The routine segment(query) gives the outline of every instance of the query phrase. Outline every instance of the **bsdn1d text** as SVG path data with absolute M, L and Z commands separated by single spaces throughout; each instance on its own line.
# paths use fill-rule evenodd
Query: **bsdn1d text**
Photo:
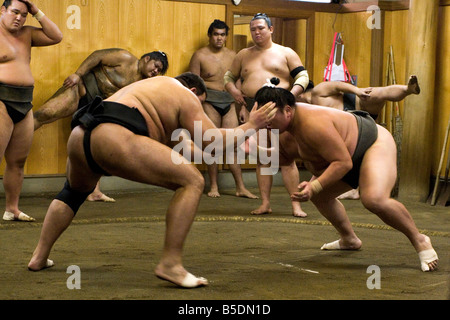
M 235 305 L 223 305 L 222 308 L 222 314 L 225 315 L 266 315 L 270 314 L 270 306 L 268 305 L 242 305 L 239 304 Z

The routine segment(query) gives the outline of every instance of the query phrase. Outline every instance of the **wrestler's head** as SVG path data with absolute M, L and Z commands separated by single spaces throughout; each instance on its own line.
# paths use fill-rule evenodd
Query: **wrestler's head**
M 141 73 L 144 78 L 148 78 L 153 77 L 159 75 L 163 75 L 166 73 L 169 66 L 167 54 L 161 51 L 154 51 L 143 55 L 140 60 L 140 69 Z
M 8 31 L 13 32 L 20 30 L 23 26 L 25 24 L 28 13 L 28 8 L 26 4 L 18 0 L 5 0 L 2 5 L 1 10 L 0 20 L 3 25 Z
M 261 19 L 264 20 L 269 28 L 272 27 L 271 19 L 264 13 L 258 13 L 256 14 L 255 14 L 250 23 L 254 21 L 255 20 Z
M 264 86 L 258 90 L 255 96 L 255 100 L 258 104 L 258 108 L 264 105 L 269 102 L 275 102 L 276 104 L 277 112 L 275 116 L 267 127 L 269 129 L 279 129 L 280 134 L 285 131 L 289 125 L 293 117 L 295 106 L 296 101 L 294 95 L 289 91 L 283 88 L 272 86 Z
M 202 104 L 206 99 L 206 91 L 207 89 L 205 84 L 202 78 L 199 76 L 193 73 L 189 72 L 185 72 L 175 77 L 181 84 L 193 92 L 199 99 Z
M 228 25 L 223 21 L 216 19 L 211 23 L 211 24 L 208 29 L 209 44 L 214 48 L 220 49 L 225 46 L 225 44 L 229 29 Z
M 257 13 L 252 19 L 250 23 L 250 30 L 253 40 L 256 45 L 262 44 L 267 41 L 271 39 L 273 31 L 273 27 L 270 18 L 264 13 Z

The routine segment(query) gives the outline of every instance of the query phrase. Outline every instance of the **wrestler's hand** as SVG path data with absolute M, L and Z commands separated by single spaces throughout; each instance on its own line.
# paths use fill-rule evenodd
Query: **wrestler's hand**
M 249 113 L 245 106 L 241 106 L 241 109 L 239 113 L 239 122 L 242 123 L 246 123 L 249 119 Z
M 250 113 L 249 118 L 249 122 L 253 124 L 257 129 L 261 129 L 267 127 L 275 116 L 276 112 L 277 112 L 276 103 L 272 102 L 269 102 L 265 104 L 265 105 L 258 109 L 258 104 L 255 102 L 254 106 Z
M 30 14 L 33 15 L 37 14 L 39 10 L 37 6 L 30 1 L 28 0 L 19 0 L 19 1 L 24 3 L 27 7 Z
M 366 100 L 370 98 L 370 95 L 372 91 L 372 88 L 370 87 L 368 88 L 361 89 L 359 93 L 358 94 L 359 98 L 362 100 Z
M 305 202 L 310 200 L 313 194 L 313 191 L 309 182 L 305 181 L 302 181 L 298 186 L 299 191 L 292 194 L 291 195 L 291 201 Z
M 78 74 L 75 73 L 70 75 L 64 80 L 63 87 L 66 89 L 68 89 L 78 84 L 81 78 L 80 77 Z
M 238 89 L 230 93 L 233 97 L 236 103 L 244 107 L 246 107 L 246 102 L 244 96 L 240 90 Z

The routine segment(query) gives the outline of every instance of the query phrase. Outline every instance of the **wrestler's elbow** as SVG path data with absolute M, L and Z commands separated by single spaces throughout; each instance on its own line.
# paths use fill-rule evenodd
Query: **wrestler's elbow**
M 61 30 L 56 26 L 52 27 L 54 28 L 47 28 L 43 29 L 44 32 L 48 39 L 49 38 L 51 40 L 52 44 L 56 44 L 60 43 L 63 39 L 63 34 Z
M 56 39 L 57 43 L 60 43 L 63 39 L 63 35 L 61 32 L 58 36 L 57 41 Z
M 54 42 L 54 44 L 56 44 L 60 43 L 63 39 L 63 34 L 58 28 L 58 32 L 56 32 L 54 36 L 53 35 L 52 39 Z

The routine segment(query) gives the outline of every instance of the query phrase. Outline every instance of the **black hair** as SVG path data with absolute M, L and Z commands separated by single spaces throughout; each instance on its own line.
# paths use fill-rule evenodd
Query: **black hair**
M 211 24 L 208 29 L 208 36 L 211 36 L 213 32 L 214 29 L 225 29 L 226 31 L 226 35 L 228 35 L 229 29 L 228 25 L 225 22 L 218 19 L 215 19 Z
M 161 51 L 155 51 L 148 53 L 144 54 L 141 58 L 142 59 L 148 56 L 150 59 L 151 60 L 159 61 L 162 63 L 163 67 L 161 71 L 161 75 L 163 75 L 167 72 L 169 65 L 168 61 L 167 54 Z
M 11 5 L 12 1 L 13 0 L 6 0 L 4 1 L 2 7 L 3 5 L 6 9 L 7 8 Z
M 265 20 L 269 28 L 272 26 L 272 23 L 270 18 L 264 13 L 259 13 L 255 14 L 251 21 L 258 20 L 256 19 L 261 19 Z
M 284 108 L 285 105 L 288 105 L 294 108 L 296 103 L 296 100 L 293 94 L 289 91 L 283 88 L 276 87 L 270 86 L 264 86 L 258 90 L 255 96 L 255 100 L 258 104 L 258 107 L 262 106 L 269 102 L 276 102 L 276 107 L 280 108 Z M 277 78 L 272 78 L 271 80 L 272 84 L 274 79 L 280 80 Z
M 271 83 L 276 86 L 280 83 L 280 79 L 276 77 L 272 77 L 270 80 Z
M 199 76 L 191 72 L 185 72 L 175 77 L 179 82 L 187 88 L 189 89 L 194 88 L 196 88 L 197 93 L 196 91 L 197 96 L 199 96 L 206 92 L 206 86 L 202 78 Z

